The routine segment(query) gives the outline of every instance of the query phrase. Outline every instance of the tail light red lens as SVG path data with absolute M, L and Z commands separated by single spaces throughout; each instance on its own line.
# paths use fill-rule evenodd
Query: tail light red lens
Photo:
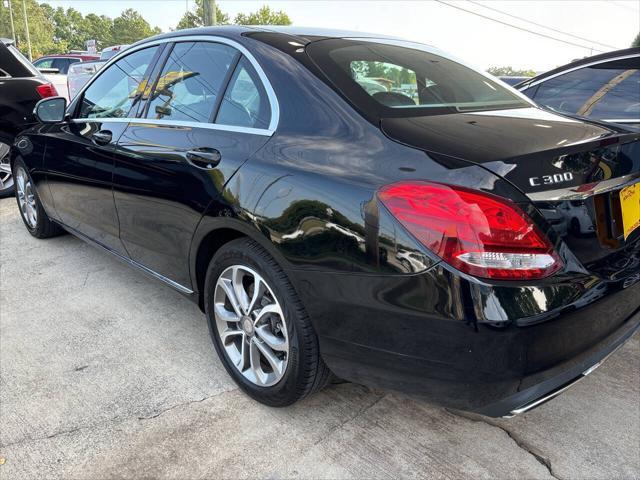
M 58 93 L 55 87 L 52 83 L 47 83 L 36 86 L 36 89 L 41 98 L 53 97 L 58 95 Z
M 424 245 L 444 260 L 459 270 L 478 277 L 507 280 L 536 279 L 547 277 L 562 267 L 562 262 L 546 237 L 515 203 L 487 193 L 456 186 L 420 181 L 407 181 L 384 186 L 378 193 L 379 199 L 400 222 Z

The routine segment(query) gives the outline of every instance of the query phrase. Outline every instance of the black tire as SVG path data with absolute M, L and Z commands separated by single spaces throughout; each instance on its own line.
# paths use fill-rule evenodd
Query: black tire
M 30 225 L 20 204 L 19 189 L 15 188 L 15 196 L 23 223 L 31 235 L 37 238 L 41 239 L 53 237 L 64 233 L 63 229 L 49 218 L 46 213 L 38 196 L 34 185 L 32 189 L 35 202 L 36 218 L 37 219 L 35 225 Z M 16 160 L 13 166 L 12 173 L 13 177 L 17 180 L 16 174 L 20 168 L 23 170 L 26 176 L 33 186 L 33 181 L 30 176 L 27 168 L 21 160 Z
M 5 171 L 0 169 L 0 198 L 11 197 L 14 193 L 13 174 L 9 174 Z M 0 132 L 0 162 L 6 167 L 8 167 L 9 155 L 9 151 L 10 147 L 13 143 L 14 138 L 6 133 Z
M 227 371 L 242 390 L 254 399 L 268 406 L 279 407 L 290 405 L 303 398 L 324 388 L 332 379 L 332 374 L 320 356 L 317 337 L 310 320 L 286 275 L 273 258 L 258 244 L 249 239 L 243 238 L 229 242 L 219 249 L 209 264 L 205 284 L 205 308 L 210 334 L 218 354 Z M 214 296 L 216 283 L 224 271 L 235 264 L 253 269 L 267 282 L 281 306 L 286 319 L 286 325 L 289 341 L 288 362 L 283 376 L 274 386 L 259 386 L 245 378 L 230 360 L 222 344 L 216 325 L 214 314 Z

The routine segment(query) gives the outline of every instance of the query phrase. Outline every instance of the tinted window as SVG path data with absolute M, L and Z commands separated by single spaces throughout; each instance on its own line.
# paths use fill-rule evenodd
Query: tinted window
M 80 108 L 79 117 L 85 118 L 127 117 L 131 108 L 144 87 L 142 81 L 158 47 L 151 47 L 133 53 L 119 60 L 98 74 L 95 80 L 84 93 Z
M 34 66 L 40 69 L 53 68 L 54 60 L 53 58 L 42 58 L 44 59 L 40 59 L 35 62 L 34 61 Z
M 238 64 L 224 96 L 215 122 L 221 124 L 257 128 L 268 128 L 270 120 L 270 107 L 267 95 L 257 74 L 247 59 L 243 58 Z
M 59 69 L 59 73 L 61 74 L 65 74 L 65 76 L 68 72 L 69 66 L 73 63 L 79 62 L 79 59 L 67 58 L 59 58 L 54 60 L 53 67 Z
M 210 122 L 219 92 L 231 64 L 237 54 L 236 50 L 226 45 L 209 42 L 183 42 L 175 45 L 157 81 L 156 86 L 149 102 L 147 118 L 202 122 Z
M 485 75 L 459 63 L 411 44 L 406 47 L 381 43 L 336 39 L 313 43 L 306 49 L 333 83 L 358 106 L 381 116 L 410 116 L 511 108 L 520 108 L 530 106 L 521 97 Z
M 603 119 L 635 119 L 640 118 L 640 59 L 611 62 L 575 70 L 553 78 L 540 84 L 533 98 L 538 103 L 560 111 Z

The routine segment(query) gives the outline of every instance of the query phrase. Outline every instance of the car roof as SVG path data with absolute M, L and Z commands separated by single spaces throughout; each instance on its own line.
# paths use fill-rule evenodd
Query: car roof
M 622 57 L 640 55 L 640 47 L 633 47 L 631 48 L 617 50 L 580 59 L 548 71 L 526 80 L 515 86 L 515 88 L 521 88 L 556 75 L 565 71 L 581 67 L 581 66 L 593 64 L 602 63 Z
M 393 39 L 400 40 L 401 38 L 377 33 L 365 32 L 349 30 L 333 29 L 314 27 L 284 26 L 254 26 L 255 29 L 292 36 L 315 39 L 318 38 L 364 38 Z
M 304 41 L 305 44 L 317 40 L 329 38 L 367 38 L 390 39 L 401 40 L 400 38 L 378 34 L 355 31 L 310 27 L 286 26 L 268 26 L 254 25 L 250 26 L 238 25 L 224 25 L 220 26 L 202 27 L 173 31 L 148 38 L 136 43 L 135 45 L 143 44 L 150 41 L 160 39 L 184 36 L 201 35 L 223 36 L 228 38 L 241 37 L 246 33 L 257 32 L 265 32 L 274 33 Z
M 6 38 L 4 38 L 0 37 L 0 42 L 8 46 L 14 44 L 14 40 Z
M 100 55 L 86 54 L 50 54 L 48 55 L 44 55 L 38 58 L 37 60 L 44 58 L 98 58 L 99 56 Z

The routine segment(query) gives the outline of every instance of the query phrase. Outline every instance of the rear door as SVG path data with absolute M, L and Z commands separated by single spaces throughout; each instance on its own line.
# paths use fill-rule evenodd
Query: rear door
M 53 68 L 59 69 L 59 74 L 63 75 L 67 75 L 69 68 L 72 63 L 76 63 L 80 61 L 80 59 L 74 58 L 56 58 L 53 62 Z
M 191 288 L 188 257 L 193 234 L 207 206 L 220 195 L 221 189 L 242 163 L 267 142 L 273 131 L 271 100 L 258 73 L 259 67 L 236 47 L 221 41 L 180 41 L 167 47 L 169 52 L 163 66 L 155 75 L 155 84 L 136 120 L 130 123 L 117 144 L 114 190 L 120 225 L 120 236 L 132 259 L 186 289 Z
M 126 255 L 119 238 L 119 226 L 113 198 L 112 183 L 114 164 L 114 150 L 117 141 L 127 127 L 129 111 L 136 110 L 145 74 L 150 70 L 160 47 L 154 46 L 137 51 L 119 60 L 103 71 L 83 93 L 76 106 L 70 120 L 52 126 L 47 133 L 47 144 L 45 156 L 45 166 L 49 185 L 59 219 L 69 227 L 119 254 Z

